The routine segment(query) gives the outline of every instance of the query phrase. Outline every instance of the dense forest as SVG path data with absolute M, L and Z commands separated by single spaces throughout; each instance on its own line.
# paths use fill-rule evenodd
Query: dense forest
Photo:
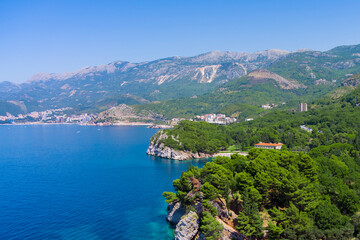
M 201 202 L 202 209 L 199 213 L 202 234 L 208 239 L 217 239 L 221 236 L 223 228 L 218 219 L 237 229 L 239 233 L 249 239 L 349 239 L 360 234 L 360 217 L 359 213 L 360 199 L 360 172 L 358 152 L 349 144 L 333 144 L 325 147 L 318 147 L 311 150 L 309 154 L 284 151 L 252 149 L 247 157 L 233 154 L 231 158 L 223 157 L 216 157 L 213 162 L 209 162 L 201 169 L 192 167 L 173 183 L 176 193 L 167 192 L 163 193 L 169 203 L 180 201 L 189 211 L 196 211 L 194 206 Z M 219 211 L 216 206 L 220 202 L 226 206 L 226 210 Z M 200 188 L 196 188 L 192 183 L 195 178 L 200 184 Z
M 309 152 L 313 148 L 323 145 L 330 145 L 334 143 L 347 143 L 353 145 L 356 150 L 360 150 L 360 106 L 358 106 L 360 101 L 360 87 L 350 93 L 338 99 L 326 98 L 315 102 L 308 107 L 312 108 L 308 112 L 286 111 L 282 110 L 270 112 L 264 116 L 256 119 L 252 121 L 233 124 L 226 126 L 219 126 L 201 122 L 183 121 L 173 129 L 166 130 L 167 134 L 171 135 L 180 141 L 174 141 L 170 138 L 163 140 L 167 146 L 180 150 L 188 150 L 194 152 L 203 152 L 212 153 L 228 147 L 230 145 L 236 144 L 243 150 L 247 149 L 260 141 L 265 142 L 283 142 L 289 150 Z M 304 125 L 313 130 L 311 132 L 301 129 L 300 125 Z
M 180 202 L 189 211 L 196 211 L 200 219 L 200 233 L 208 239 L 218 239 L 223 233 L 224 223 L 234 228 L 246 239 L 346 239 L 360 237 L 360 160 L 359 156 L 360 144 L 360 106 L 360 87 L 352 92 L 338 99 L 326 98 L 313 103 L 308 112 L 282 111 L 274 111 L 253 121 L 223 126 L 219 126 L 203 123 L 184 121 L 172 130 L 165 131 L 179 141 L 164 140 L 164 144 L 178 149 L 191 151 L 216 152 L 234 144 L 250 152 L 246 157 L 235 154 L 230 158 L 218 157 L 211 162 L 206 163 L 202 169 L 192 167 L 173 183 L 176 192 L 164 192 L 168 203 Z M 259 141 L 268 142 L 282 142 L 287 146 L 280 151 L 250 148 Z M 302 130 L 299 125 L 305 125 L 313 131 Z M 217 207 L 221 202 L 226 208 L 222 210 Z M 201 203 L 202 209 L 196 208 Z
M 314 85 L 309 88 L 301 89 L 303 88 L 289 90 L 283 89 L 272 79 L 263 79 L 263 82 L 254 83 L 245 76 L 241 78 L 232 80 L 211 92 L 200 96 L 196 96 L 189 98 L 183 98 L 168 100 L 160 102 L 154 102 L 147 104 L 137 105 L 133 107 L 138 111 L 144 111 L 142 110 L 152 111 L 163 115 L 169 119 L 176 117 L 185 117 L 189 118 L 198 115 L 210 113 L 223 113 L 243 120 L 248 117 L 253 117 L 264 111 L 260 106 L 266 103 L 282 104 L 285 101 L 288 108 L 294 107 L 299 101 L 312 101 L 324 96 L 327 93 L 336 88 L 336 85 Z

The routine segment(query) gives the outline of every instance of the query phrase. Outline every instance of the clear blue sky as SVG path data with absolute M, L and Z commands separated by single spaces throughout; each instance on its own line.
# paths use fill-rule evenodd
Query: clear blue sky
M 285 0 L 281 1 L 267 0 L 228 1 L 196 0 L 166 0 L 162 1 L 154 0 L 143 1 L 77 0 L 42 1 L 0 0 L 0 81 L 24 82 L 37 72 L 58 72 L 73 71 L 85 66 L 97 65 L 119 60 L 135 62 L 147 61 L 170 56 L 190 56 L 214 50 L 250 52 L 275 48 L 289 50 L 304 48 L 326 50 L 339 45 L 360 44 L 360 1 L 356 0 L 322 0 Z

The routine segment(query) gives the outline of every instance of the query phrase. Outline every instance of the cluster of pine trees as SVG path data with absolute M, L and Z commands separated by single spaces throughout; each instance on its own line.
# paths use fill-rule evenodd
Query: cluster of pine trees
M 194 204 L 200 200 L 205 210 L 201 213 L 201 230 L 207 239 L 217 239 L 221 234 L 223 226 L 214 218 L 219 216 L 213 201 L 224 201 L 231 217 L 229 219 L 239 232 L 247 238 L 261 239 L 265 237 L 269 239 L 347 239 L 359 235 L 360 227 L 360 216 L 359 212 L 360 202 L 360 180 L 359 153 L 349 144 L 334 144 L 329 146 L 314 148 L 309 154 L 286 151 L 252 149 L 248 156 L 234 155 L 230 158 L 224 157 L 217 157 L 211 162 L 206 163 L 204 167 L 200 169 L 192 167 L 173 183 L 176 193 L 165 192 L 164 195 L 169 203 L 179 201 L 189 209 L 194 208 Z M 194 177 L 201 183 L 200 191 L 196 192 L 192 184 Z
M 199 122 L 183 121 L 173 129 L 166 130 L 167 134 L 171 135 L 180 141 L 173 141 L 173 137 L 162 141 L 168 146 L 180 150 L 186 150 L 194 152 L 200 152 L 213 153 L 234 144 L 245 150 L 259 142 L 283 142 L 289 150 L 309 152 L 313 148 L 324 145 L 330 145 L 334 143 L 346 143 L 352 145 L 358 150 L 360 150 L 360 109 L 360 88 L 358 88 L 351 93 L 339 99 L 334 100 L 330 99 L 323 99 L 313 103 L 310 110 L 306 112 L 282 111 L 273 111 L 260 118 L 247 122 L 238 123 L 225 126 L 219 126 L 203 122 Z M 308 132 L 301 129 L 299 125 L 305 125 L 313 130 Z
M 207 239 L 217 239 L 221 236 L 222 226 L 216 219 L 219 213 L 214 205 L 214 201 L 223 201 L 231 215 L 230 220 L 237 230 L 247 238 L 260 239 L 348 239 L 360 236 L 360 160 L 359 156 L 360 144 L 360 88 L 339 99 L 325 99 L 315 102 L 308 112 L 299 113 L 290 111 L 274 111 L 254 121 L 226 126 L 221 126 L 185 121 L 167 133 L 180 141 L 164 142 L 167 146 L 190 151 L 215 152 L 234 144 L 250 150 L 248 156 L 234 155 L 230 158 L 218 157 L 211 162 L 206 163 L 202 169 L 192 167 L 173 183 L 176 193 L 165 192 L 164 195 L 169 203 L 179 201 L 189 208 L 193 208 L 195 202 L 201 201 L 204 210 L 201 214 L 201 230 Z M 274 150 L 252 149 L 251 146 L 260 141 L 265 142 L 282 142 L 287 146 L 281 151 Z M 201 189 L 195 190 L 190 181 L 195 178 L 200 181 Z M 311 132 L 301 130 L 300 124 L 312 128 Z

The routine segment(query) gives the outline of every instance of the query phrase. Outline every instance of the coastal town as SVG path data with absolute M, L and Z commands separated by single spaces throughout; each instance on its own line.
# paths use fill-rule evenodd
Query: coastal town
M 5 116 L 0 116 L 0 124 L 14 124 L 12 125 L 21 124 L 67 124 L 90 125 L 106 126 L 115 125 L 149 125 L 153 128 L 171 128 L 183 120 L 196 121 L 201 121 L 221 125 L 225 125 L 237 122 L 237 118 L 228 117 L 224 114 L 211 114 L 199 115 L 189 119 L 183 118 L 174 118 L 170 120 L 163 120 L 161 124 L 155 124 L 152 122 L 138 121 L 134 121 L 135 118 L 129 119 L 125 116 L 122 118 L 115 118 L 110 117 L 105 120 L 101 114 L 87 113 L 73 114 L 73 108 L 69 107 L 52 109 L 41 111 L 34 111 L 29 113 L 14 115 L 7 112 Z
M 84 113 L 80 114 L 72 114 L 66 113 L 73 109 L 69 107 L 64 108 L 52 109 L 41 111 L 34 111 L 29 113 L 23 114 L 19 114 L 15 116 L 9 113 L 4 116 L 0 116 L 0 124 L 70 124 L 91 125 L 95 124 L 96 115 Z
M 63 108 L 50 109 L 42 111 L 34 111 L 27 113 L 14 115 L 7 112 L 4 116 L 0 116 L 0 124 L 68 124 L 91 125 L 105 126 L 118 125 L 148 125 L 152 128 L 171 128 L 178 124 L 181 120 L 198 121 L 202 121 L 213 124 L 222 125 L 226 125 L 238 122 L 238 118 L 226 116 L 225 114 L 211 114 L 197 115 L 192 118 L 173 118 L 169 120 L 162 118 L 144 118 L 136 116 L 136 114 L 129 115 L 122 112 L 111 115 L 104 116 L 102 113 L 97 114 L 93 113 L 75 113 L 74 109 L 70 107 L 65 107 Z M 306 112 L 308 107 L 306 103 L 300 103 L 298 106 L 298 112 Z M 124 103 L 120 106 L 111 108 L 110 110 L 116 108 L 124 108 Z M 246 118 L 245 121 L 250 121 L 255 120 L 252 118 Z M 303 126 L 301 126 L 302 130 L 310 131 Z M 272 108 L 278 105 L 268 105 Z M 125 109 L 130 107 L 125 105 Z M 261 106 L 264 108 L 265 105 Z
M 203 121 L 210 123 L 214 123 L 220 125 L 225 125 L 233 123 L 234 123 L 238 120 L 236 118 L 228 117 L 224 114 L 204 114 L 206 115 L 197 116 L 193 119 Z
M 184 120 L 195 121 L 204 121 L 204 122 L 216 124 L 221 125 L 225 125 L 237 122 L 237 118 L 228 117 L 224 114 L 207 114 L 203 115 L 198 115 L 193 118 L 187 118 L 189 119 L 183 118 L 173 118 L 166 122 L 170 125 L 177 125 L 180 121 Z

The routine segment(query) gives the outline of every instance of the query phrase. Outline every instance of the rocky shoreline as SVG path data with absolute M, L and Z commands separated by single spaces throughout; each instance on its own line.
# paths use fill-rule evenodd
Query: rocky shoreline
M 192 190 L 186 194 L 186 199 L 193 199 L 189 206 L 189 204 L 183 202 L 178 198 L 168 203 L 166 220 L 169 222 L 174 229 L 174 240 L 206 240 L 206 235 L 210 233 L 205 229 L 201 227 L 203 223 L 199 220 L 203 217 L 204 212 L 209 215 L 208 209 L 210 204 L 213 210 L 214 208 L 216 213 L 213 217 L 214 221 L 221 225 L 220 240 L 229 240 L 233 239 L 237 240 L 241 240 L 245 239 L 244 236 L 237 231 L 234 226 L 234 220 L 237 216 L 227 205 L 226 200 L 219 197 L 205 201 L 206 206 L 204 206 L 204 194 L 201 190 L 201 184 L 199 180 L 191 176 L 190 181 L 192 186 Z M 210 154 L 202 153 L 195 153 L 187 151 L 176 150 L 164 144 L 171 138 L 181 146 L 182 144 L 178 138 L 167 135 L 167 130 L 159 130 L 151 139 L 147 150 L 147 154 L 159 157 L 177 160 L 184 160 L 198 158 L 208 158 L 218 156 L 230 156 L 232 152 Z M 236 152 L 245 155 L 248 153 L 240 152 Z
M 165 158 L 177 160 L 186 160 L 193 159 L 206 158 L 213 157 L 213 154 L 201 153 L 195 153 L 188 151 L 186 151 L 176 150 L 165 145 L 165 144 L 161 141 L 166 139 L 169 137 L 164 130 L 160 130 L 151 138 L 149 146 L 147 150 L 147 154 L 163 158 Z M 179 141 L 174 138 L 172 138 L 176 141 Z
M 187 151 L 183 151 L 175 150 L 171 148 L 166 146 L 162 143 L 161 142 L 158 146 L 156 143 L 151 142 L 147 150 L 147 154 L 163 158 L 165 158 L 177 160 L 187 160 L 192 159 L 209 158 L 214 156 L 214 154 L 200 153 L 194 153 Z
M 212 154 L 199 152 L 193 153 L 195 152 L 176 150 L 167 146 L 164 146 L 166 145 L 160 141 L 167 138 L 169 138 L 168 137 L 165 131 L 161 130 L 154 135 L 150 141 L 150 143 L 146 153 L 149 155 L 152 155 L 157 157 L 166 158 L 170 159 L 183 161 L 184 160 L 196 159 L 209 158 L 219 156 L 223 156 L 230 157 L 231 155 L 236 153 L 242 155 L 247 155 L 247 153 L 246 152 L 222 153 L 216 153 Z
M 171 129 L 175 126 L 171 125 L 163 125 L 159 124 L 161 125 L 151 124 L 153 125 L 148 126 L 148 128 L 155 129 Z
M 206 239 L 204 235 L 200 229 L 200 216 L 204 210 L 202 203 L 202 199 L 198 199 L 194 205 L 193 210 L 189 210 L 179 202 L 174 202 L 169 204 L 167 210 L 167 215 L 166 220 L 175 228 L 174 233 L 174 239 L 177 240 L 194 240 L 192 239 L 204 240 Z M 229 216 L 237 216 L 234 212 L 228 210 L 225 203 L 221 199 L 217 199 L 209 203 L 217 209 L 218 214 L 215 218 L 223 227 L 222 235 L 220 239 L 223 240 L 231 240 L 229 239 L 243 240 L 244 236 L 239 233 L 239 232 L 227 223 L 232 218 Z

